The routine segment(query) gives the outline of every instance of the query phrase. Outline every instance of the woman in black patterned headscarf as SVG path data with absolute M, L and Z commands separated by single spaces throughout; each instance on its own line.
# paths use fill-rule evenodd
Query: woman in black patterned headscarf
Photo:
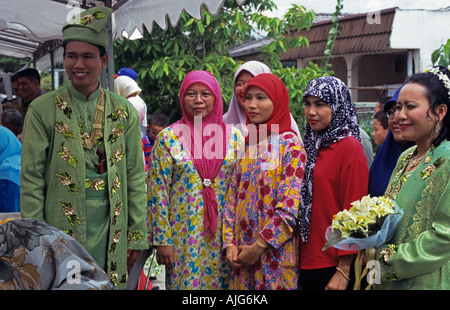
M 332 248 L 322 251 L 325 241 L 325 230 L 331 223 L 333 215 L 344 209 L 349 209 L 350 203 L 367 194 L 368 180 L 368 169 L 366 157 L 362 148 L 360 134 L 355 107 L 351 100 L 350 92 L 345 84 L 335 77 L 327 76 L 311 80 L 304 94 L 305 114 L 308 122 L 306 126 L 304 142 L 307 155 L 307 162 L 301 192 L 301 200 L 298 223 L 302 240 L 301 257 L 301 284 L 303 289 L 345 289 L 348 285 L 350 267 L 353 257 L 351 252 L 342 251 Z

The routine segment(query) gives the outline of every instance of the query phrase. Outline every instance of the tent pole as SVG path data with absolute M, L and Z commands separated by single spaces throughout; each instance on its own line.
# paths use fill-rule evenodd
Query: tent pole
M 55 90 L 55 73 L 54 56 L 54 50 L 51 50 L 50 53 L 51 69 L 51 76 L 52 90 Z
M 108 62 L 108 66 L 107 64 L 108 70 L 107 69 L 108 76 L 109 91 L 114 92 L 114 77 L 115 73 L 114 62 L 114 48 L 113 35 L 112 22 L 112 18 L 108 21 L 107 30 L 109 39 L 109 43 L 107 51 L 108 57 L 109 55 Z M 105 6 L 111 8 L 112 8 L 112 0 L 106 0 L 105 2 Z
M 109 90 L 114 93 L 114 77 L 115 73 L 114 62 L 114 44 L 112 36 L 112 22 L 110 21 L 108 25 L 109 46 L 108 47 L 107 54 L 109 55 L 108 62 L 108 66 Z

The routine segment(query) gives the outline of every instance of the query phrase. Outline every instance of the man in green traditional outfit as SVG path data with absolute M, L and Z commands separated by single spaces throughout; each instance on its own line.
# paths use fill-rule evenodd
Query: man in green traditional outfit
M 127 270 L 139 256 L 140 250 L 148 249 L 146 215 L 146 200 L 144 167 L 138 113 L 126 99 L 101 88 L 99 84 L 99 76 L 108 59 L 106 52 L 109 42 L 106 28 L 113 11 L 106 7 L 96 7 L 83 12 L 63 28 L 63 38 L 65 69 L 71 81 L 68 85 L 39 97 L 31 103 L 24 123 L 21 186 L 21 215 L 41 220 L 61 229 L 81 243 L 108 275 L 118 289 L 126 288 Z

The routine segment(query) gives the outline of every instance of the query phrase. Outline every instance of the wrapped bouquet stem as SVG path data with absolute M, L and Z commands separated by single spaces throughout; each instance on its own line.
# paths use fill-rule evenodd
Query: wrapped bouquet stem
M 366 263 L 375 260 L 376 249 L 391 239 L 403 214 L 403 212 L 394 201 L 386 197 L 371 197 L 369 195 L 352 203 L 352 207 L 348 210 L 344 210 L 336 214 L 326 232 L 326 242 L 322 250 L 325 250 L 331 246 L 341 250 L 352 251 L 359 251 L 358 255 L 355 262 L 355 275 L 356 279 L 354 289 L 360 289 L 361 280 L 366 276 L 369 270 L 367 264 L 363 270 L 363 259 Z
M 370 248 L 362 250 L 359 251 L 354 264 L 355 272 L 355 279 L 354 290 L 360 290 L 361 288 L 361 282 L 364 277 L 368 275 L 369 269 L 369 265 L 365 264 L 363 269 L 363 262 L 375 260 L 376 252 L 376 248 Z M 366 288 L 366 290 L 371 289 L 373 285 L 370 282 L 369 284 Z

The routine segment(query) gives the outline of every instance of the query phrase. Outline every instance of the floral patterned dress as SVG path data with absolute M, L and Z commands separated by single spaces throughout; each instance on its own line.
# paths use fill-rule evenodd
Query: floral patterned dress
M 202 193 L 202 182 L 192 161 L 183 149 L 181 144 L 171 128 L 166 128 L 160 133 L 152 151 L 149 169 L 149 199 L 148 203 L 150 232 L 150 244 L 154 246 L 170 245 L 174 247 L 174 268 L 166 268 L 166 289 L 170 290 L 217 289 L 227 289 L 229 285 L 230 271 L 225 261 L 222 251 L 222 221 L 226 194 L 237 160 L 237 148 L 244 145 L 243 138 L 239 131 L 233 128 L 225 159 L 219 173 L 212 184 L 218 203 L 218 222 L 214 240 L 205 235 L 203 221 L 204 213 Z
M 256 240 L 259 233 L 270 245 L 259 261 L 255 265 L 238 269 L 233 272 L 230 285 L 231 289 L 265 290 L 286 289 L 297 289 L 299 270 L 299 236 L 296 230 L 296 220 L 300 198 L 301 184 L 303 177 L 306 160 L 305 151 L 297 136 L 289 131 L 279 135 L 273 135 L 261 143 L 255 148 L 247 148 L 245 157 L 241 160 L 236 168 L 226 199 L 224 225 L 224 249 L 230 245 L 252 245 Z M 254 153 L 263 155 L 257 157 Z

